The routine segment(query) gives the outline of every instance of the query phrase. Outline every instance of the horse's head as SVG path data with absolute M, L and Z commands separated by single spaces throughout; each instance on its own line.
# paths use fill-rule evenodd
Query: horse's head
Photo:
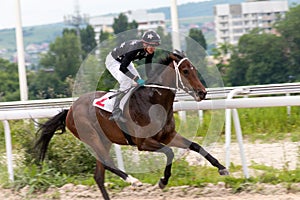
M 175 51 L 177 52 L 170 53 L 170 57 L 173 61 L 171 65 L 170 66 L 174 67 L 176 74 L 176 86 L 184 90 L 192 96 L 193 96 L 196 101 L 200 101 L 204 99 L 205 99 L 207 92 L 205 88 L 199 79 L 198 74 L 197 68 L 189 61 L 183 53 L 184 52 Z

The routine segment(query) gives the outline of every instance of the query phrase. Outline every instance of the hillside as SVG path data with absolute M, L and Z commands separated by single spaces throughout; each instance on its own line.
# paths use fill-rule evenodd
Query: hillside
M 25 47 L 30 44 L 35 44 L 50 43 L 54 41 L 56 37 L 60 36 L 62 33 L 63 28 L 65 28 L 65 25 L 61 23 L 57 23 L 53 24 L 49 24 L 37 26 L 29 27 L 23 27 L 24 47 Z M 0 57 L 6 58 L 11 60 L 13 55 L 16 50 L 15 34 L 15 30 L 13 29 L 4 29 L 0 30 Z

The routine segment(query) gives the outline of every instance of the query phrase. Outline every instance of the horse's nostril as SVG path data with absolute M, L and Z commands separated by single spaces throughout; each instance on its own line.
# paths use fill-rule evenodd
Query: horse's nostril
M 199 96 L 201 99 L 205 99 L 207 92 L 205 91 L 199 91 Z

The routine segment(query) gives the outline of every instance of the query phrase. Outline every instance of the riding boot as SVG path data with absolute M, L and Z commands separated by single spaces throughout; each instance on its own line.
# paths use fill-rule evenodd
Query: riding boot
M 113 110 L 112 113 L 112 114 L 109 118 L 109 120 L 119 121 L 121 122 L 125 122 L 128 121 L 124 118 L 123 113 L 119 106 L 120 104 L 120 102 L 122 98 L 125 95 L 121 94 L 117 96 L 116 97 Z

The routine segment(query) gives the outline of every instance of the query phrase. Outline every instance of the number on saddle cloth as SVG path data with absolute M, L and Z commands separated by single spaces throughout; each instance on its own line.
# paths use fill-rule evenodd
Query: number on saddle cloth
M 103 110 L 110 112 L 112 112 L 114 108 L 116 96 L 118 94 L 115 92 L 108 92 L 103 96 L 94 100 L 93 102 L 93 106 L 95 106 Z M 120 104 L 120 108 L 123 110 L 124 107 L 129 98 L 134 90 L 134 88 L 131 88 L 122 98 Z

